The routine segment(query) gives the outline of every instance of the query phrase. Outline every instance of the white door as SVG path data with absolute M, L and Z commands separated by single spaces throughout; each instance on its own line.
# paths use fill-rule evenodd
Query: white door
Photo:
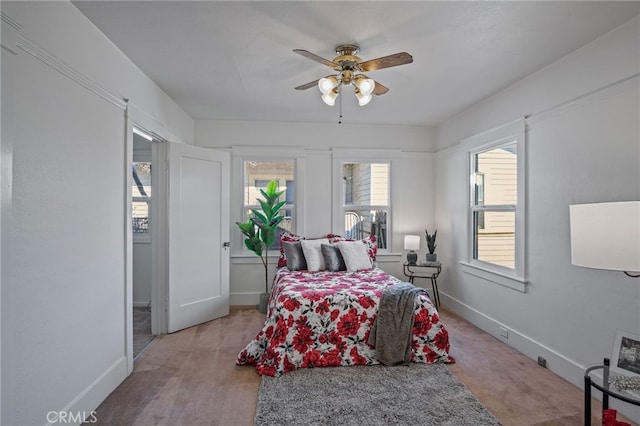
M 168 332 L 173 332 L 229 314 L 229 214 L 230 162 L 228 153 L 194 146 L 169 143 L 169 193 L 168 242 L 169 248 L 168 277 Z

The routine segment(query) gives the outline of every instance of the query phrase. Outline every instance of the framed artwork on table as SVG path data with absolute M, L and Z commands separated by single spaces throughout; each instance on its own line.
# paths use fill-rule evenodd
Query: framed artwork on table
M 640 335 L 622 330 L 618 330 L 616 334 L 610 366 L 610 370 L 615 373 L 640 378 Z

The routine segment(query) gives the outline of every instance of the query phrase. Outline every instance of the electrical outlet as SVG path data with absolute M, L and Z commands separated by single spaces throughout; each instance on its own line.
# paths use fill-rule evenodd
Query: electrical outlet
M 500 336 L 505 337 L 503 338 L 507 338 L 509 337 L 509 333 L 507 328 L 503 327 L 500 327 Z
M 540 366 L 546 368 L 546 359 L 541 356 L 538 356 L 537 361 Z

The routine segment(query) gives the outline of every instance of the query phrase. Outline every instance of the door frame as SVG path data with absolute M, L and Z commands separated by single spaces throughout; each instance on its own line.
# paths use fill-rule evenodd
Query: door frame
M 152 166 L 156 165 L 152 175 L 153 195 L 151 201 L 151 209 L 152 217 L 150 225 L 152 254 L 151 317 L 151 332 L 155 335 L 168 333 L 168 312 L 167 308 L 169 279 L 168 260 L 169 251 L 168 218 L 168 193 L 169 189 L 167 156 L 168 152 L 168 143 L 152 143 Z
M 125 310 L 124 314 L 125 338 L 125 353 L 127 368 L 127 375 L 131 374 L 134 368 L 133 357 L 133 247 L 132 218 L 131 206 L 133 177 L 131 171 L 131 167 L 133 160 L 133 130 L 134 126 L 153 136 L 152 149 L 152 180 L 153 194 L 151 198 L 150 213 L 151 217 L 150 224 L 152 255 L 151 309 L 152 325 L 152 334 L 167 334 L 167 324 L 166 295 L 168 288 L 168 276 L 163 266 L 165 262 L 160 261 L 168 250 L 167 240 L 168 236 L 166 223 L 168 206 L 167 202 L 168 186 L 166 155 L 167 145 L 166 140 L 180 140 L 160 123 L 133 103 L 129 101 L 126 113 L 126 138 L 124 158 L 125 182 L 125 290 Z

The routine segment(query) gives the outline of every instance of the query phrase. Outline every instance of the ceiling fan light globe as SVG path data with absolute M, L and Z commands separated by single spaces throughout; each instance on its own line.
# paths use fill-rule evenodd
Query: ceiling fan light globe
M 364 95 L 364 94 L 360 92 L 356 92 L 355 94 L 358 100 L 359 104 L 359 106 L 364 106 L 368 104 L 371 100 L 372 99 L 372 95 L 370 94 Z
M 357 79 L 356 84 L 362 94 L 366 96 L 366 95 L 370 95 L 373 91 L 375 87 L 375 82 L 373 79 L 367 78 L 359 78 L 361 79 Z
M 323 95 L 329 95 L 332 91 L 338 84 L 338 82 L 336 78 L 332 76 L 330 77 L 325 77 L 318 80 L 318 85 L 319 89 Z
M 324 102 L 326 104 L 330 106 L 334 106 L 335 105 L 335 101 L 337 97 L 337 93 L 333 91 L 332 91 L 327 94 L 323 94 L 321 98 Z

